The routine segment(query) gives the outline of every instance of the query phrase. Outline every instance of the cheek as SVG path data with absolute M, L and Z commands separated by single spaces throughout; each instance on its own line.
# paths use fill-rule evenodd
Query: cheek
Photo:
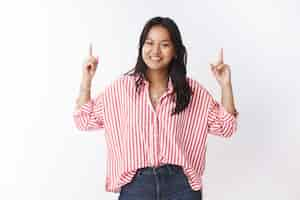
M 142 49 L 142 58 L 144 61 L 147 60 L 147 49 L 143 48 Z
M 165 51 L 164 54 L 166 57 L 170 58 L 174 57 L 174 51 L 171 49 L 169 49 Z
M 142 54 L 143 56 L 147 54 L 148 51 L 147 48 L 143 47 L 142 50 Z
M 142 56 L 144 60 L 146 56 L 146 52 L 144 48 L 142 50 Z

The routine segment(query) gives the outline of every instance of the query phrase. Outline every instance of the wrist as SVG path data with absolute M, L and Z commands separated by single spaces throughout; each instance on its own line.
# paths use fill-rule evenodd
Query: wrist
M 80 86 L 82 88 L 91 88 L 92 82 L 90 79 L 82 79 Z
M 80 94 L 90 94 L 91 90 L 91 82 L 82 82 L 80 85 Z
M 87 84 L 91 84 L 92 80 L 93 79 L 83 75 L 81 81 L 81 83 Z
M 229 83 L 223 84 L 222 83 L 221 87 L 222 90 L 226 90 L 230 89 L 231 91 L 232 87 L 232 86 L 231 82 L 227 82 Z

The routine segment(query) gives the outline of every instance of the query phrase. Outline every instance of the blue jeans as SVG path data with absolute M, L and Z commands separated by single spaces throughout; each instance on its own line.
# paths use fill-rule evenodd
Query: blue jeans
M 119 197 L 119 200 L 202 200 L 202 190 L 194 191 L 189 184 L 187 178 L 184 173 L 181 167 L 176 165 L 167 164 L 157 167 L 158 168 L 150 167 L 142 168 L 138 169 L 136 173 L 131 182 L 126 184 L 122 186 Z

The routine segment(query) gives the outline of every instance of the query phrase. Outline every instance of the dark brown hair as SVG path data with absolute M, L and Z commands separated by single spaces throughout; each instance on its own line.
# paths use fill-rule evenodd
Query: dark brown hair
M 175 48 L 175 56 L 168 66 L 168 73 L 171 79 L 172 83 L 174 87 L 173 96 L 174 101 L 176 101 L 176 106 L 173 110 L 172 115 L 177 114 L 184 110 L 188 105 L 190 101 L 191 95 L 191 89 L 187 81 L 186 76 L 187 53 L 182 41 L 181 35 L 177 25 L 173 20 L 167 17 L 154 17 L 146 23 L 140 36 L 139 43 L 138 56 L 137 61 L 135 67 L 126 73 L 124 73 L 135 76 L 139 76 L 136 82 L 136 91 L 139 93 L 141 85 L 144 79 L 146 79 L 146 74 L 147 66 L 144 62 L 142 56 L 142 49 L 148 33 L 152 27 L 158 25 L 163 27 L 167 29 L 170 35 L 173 44 Z

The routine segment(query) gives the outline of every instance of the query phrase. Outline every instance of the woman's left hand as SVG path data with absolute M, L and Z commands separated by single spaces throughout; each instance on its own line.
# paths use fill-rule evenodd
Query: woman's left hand
M 224 87 L 231 84 L 231 74 L 230 67 L 228 64 L 224 64 L 223 55 L 223 48 L 221 48 L 219 55 L 218 61 L 216 65 L 210 64 L 211 68 L 211 70 L 216 79 L 221 87 Z

